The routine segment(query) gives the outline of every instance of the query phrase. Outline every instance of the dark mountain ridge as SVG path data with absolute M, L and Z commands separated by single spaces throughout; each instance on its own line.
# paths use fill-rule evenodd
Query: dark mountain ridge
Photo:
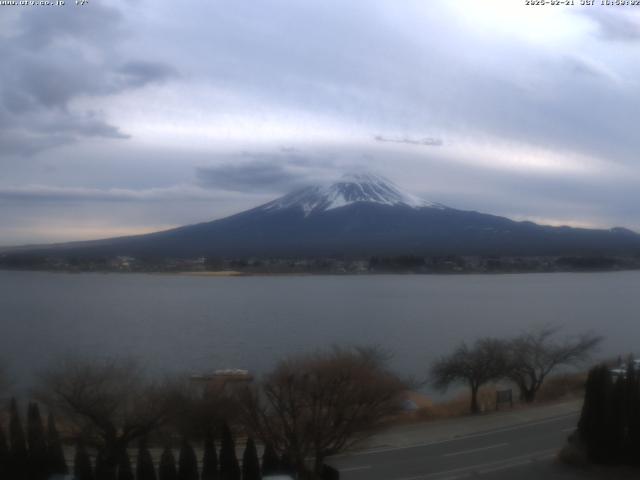
M 310 187 L 297 191 L 256 208 L 221 219 L 149 234 L 101 240 L 19 248 L 12 250 L 54 256 L 114 256 L 190 258 L 201 257 L 310 257 L 333 256 L 365 257 L 375 255 L 498 255 L 502 256 L 632 254 L 640 254 L 640 235 L 621 227 L 606 230 L 545 226 L 526 221 L 518 222 L 502 217 L 471 211 L 464 211 L 425 201 L 403 192 L 386 180 L 369 175 L 355 175 L 325 187 Z

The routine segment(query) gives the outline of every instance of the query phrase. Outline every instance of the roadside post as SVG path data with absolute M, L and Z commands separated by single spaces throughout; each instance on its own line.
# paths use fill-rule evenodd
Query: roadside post
M 513 408 L 513 396 L 512 389 L 505 390 L 500 390 L 496 391 L 496 410 L 499 410 L 499 406 L 504 403 L 509 403 L 511 408 Z

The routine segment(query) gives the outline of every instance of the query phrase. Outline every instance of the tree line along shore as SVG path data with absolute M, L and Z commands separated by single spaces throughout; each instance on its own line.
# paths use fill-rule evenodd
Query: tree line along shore
M 188 258 L 138 257 L 122 255 L 115 256 L 65 255 L 55 256 L 15 251 L 0 253 L 0 268 L 14 270 L 37 270 L 72 272 L 154 272 L 177 273 L 191 272 L 199 274 L 224 275 L 307 274 L 374 274 L 397 273 L 436 274 L 487 273 L 586 272 L 632 270 L 640 270 L 640 255 L 577 254 L 560 256 L 521 256 L 499 255 L 466 256 L 452 255 L 432 255 L 428 256 L 412 255 L 375 256 L 362 258 L 338 256 L 332 257 L 297 258 L 267 258 L 257 257 L 235 258 L 202 257 Z

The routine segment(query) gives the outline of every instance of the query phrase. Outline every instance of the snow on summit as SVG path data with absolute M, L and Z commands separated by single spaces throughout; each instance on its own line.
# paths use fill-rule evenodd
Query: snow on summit
M 304 188 L 291 193 L 264 205 L 262 209 L 269 211 L 297 208 L 301 209 L 307 216 L 313 213 L 317 213 L 343 207 L 358 202 L 364 202 L 392 206 L 404 206 L 412 208 L 444 208 L 442 205 L 426 201 L 406 192 L 401 191 L 394 183 L 382 177 L 367 173 L 347 174 L 339 180 L 329 185 L 323 186 L 318 185 Z

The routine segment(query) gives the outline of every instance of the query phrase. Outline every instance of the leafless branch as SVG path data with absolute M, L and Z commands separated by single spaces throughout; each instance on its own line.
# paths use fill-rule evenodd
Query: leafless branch
M 314 470 L 318 470 L 326 457 L 344 450 L 366 437 L 385 418 L 398 412 L 400 408 L 400 394 L 407 388 L 403 381 L 386 369 L 387 354 L 375 348 L 334 348 L 328 351 L 289 358 L 280 363 L 274 371 L 268 374 L 260 386 L 244 390 L 241 395 L 244 421 L 254 434 L 281 451 L 289 454 L 299 469 L 305 468 L 307 458 L 314 458 Z

